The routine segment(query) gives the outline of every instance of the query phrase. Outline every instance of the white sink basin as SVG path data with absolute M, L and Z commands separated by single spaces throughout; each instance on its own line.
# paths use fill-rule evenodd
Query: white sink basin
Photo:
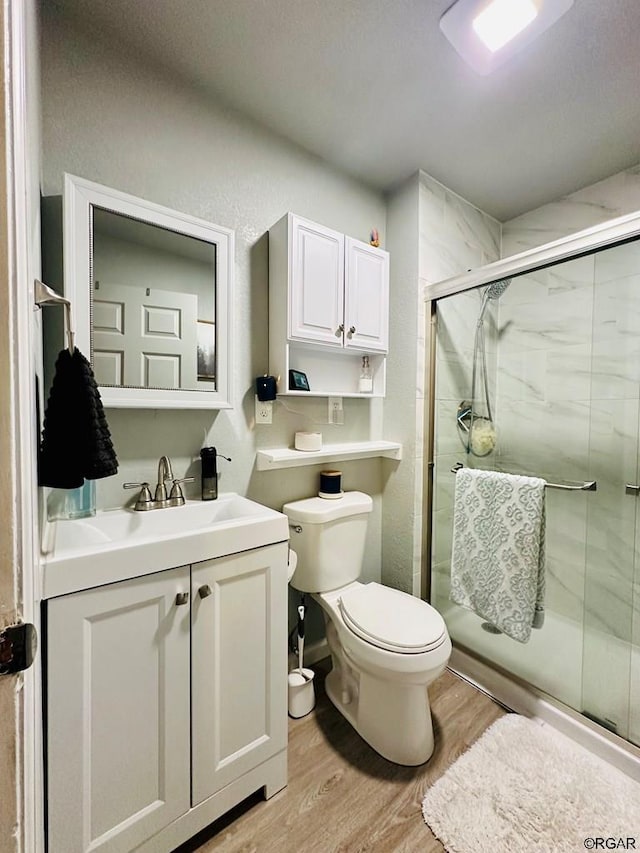
M 43 544 L 44 577 L 43 599 L 86 588 L 248 550 L 288 539 L 288 519 L 283 514 L 236 494 L 222 494 L 215 502 L 187 501 L 184 506 L 138 512 L 128 509 L 99 512 L 92 518 L 47 523 Z

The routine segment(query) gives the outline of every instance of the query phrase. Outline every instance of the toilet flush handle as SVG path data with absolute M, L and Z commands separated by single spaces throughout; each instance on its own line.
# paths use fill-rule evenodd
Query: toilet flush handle
M 302 533 L 302 526 L 297 524 L 289 524 L 290 529 L 292 529 L 295 533 L 300 534 Z

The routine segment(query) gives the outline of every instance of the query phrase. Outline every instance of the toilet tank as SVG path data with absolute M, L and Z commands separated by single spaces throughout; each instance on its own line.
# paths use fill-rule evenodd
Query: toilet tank
M 345 492 L 340 499 L 332 500 L 315 497 L 285 504 L 282 511 L 288 516 L 290 525 L 290 546 L 297 554 L 298 562 L 290 584 L 301 592 L 325 592 L 339 588 L 356 580 L 361 573 L 368 520 L 372 507 L 372 497 L 360 492 Z

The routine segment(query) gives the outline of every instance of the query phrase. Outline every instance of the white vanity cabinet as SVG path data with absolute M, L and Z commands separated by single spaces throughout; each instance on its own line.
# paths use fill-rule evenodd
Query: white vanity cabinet
M 287 543 L 283 542 L 53 598 L 47 602 L 47 765 L 48 853 L 91 851 L 168 853 L 261 786 L 269 797 L 286 784 L 286 580 Z
M 197 805 L 237 778 L 283 749 L 287 743 L 286 678 L 287 621 L 281 601 L 287 582 L 274 576 L 274 563 L 280 546 L 271 546 L 201 563 L 192 567 L 192 778 L 193 804 Z
M 384 395 L 385 357 L 388 345 L 389 255 L 385 251 L 293 214 L 289 213 L 269 230 L 269 290 L 270 372 L 279 377 L 279 393 L 309 393 L 289 390 L 288 378 L 290 368 L 307 374 L 312 395 L 372 396 L 358 391 L 358 382 L 363 355 L 368 355 L 374 382 L 373 397 Z

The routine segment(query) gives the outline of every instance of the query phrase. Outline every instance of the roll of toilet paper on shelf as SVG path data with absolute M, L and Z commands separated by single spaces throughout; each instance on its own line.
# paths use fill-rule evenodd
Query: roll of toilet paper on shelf
M 296 432 L 294 442 L 295 449 L 302 451 L 317 451 L 322 449 L 322 434 L 318 432 L 302 432 Z

